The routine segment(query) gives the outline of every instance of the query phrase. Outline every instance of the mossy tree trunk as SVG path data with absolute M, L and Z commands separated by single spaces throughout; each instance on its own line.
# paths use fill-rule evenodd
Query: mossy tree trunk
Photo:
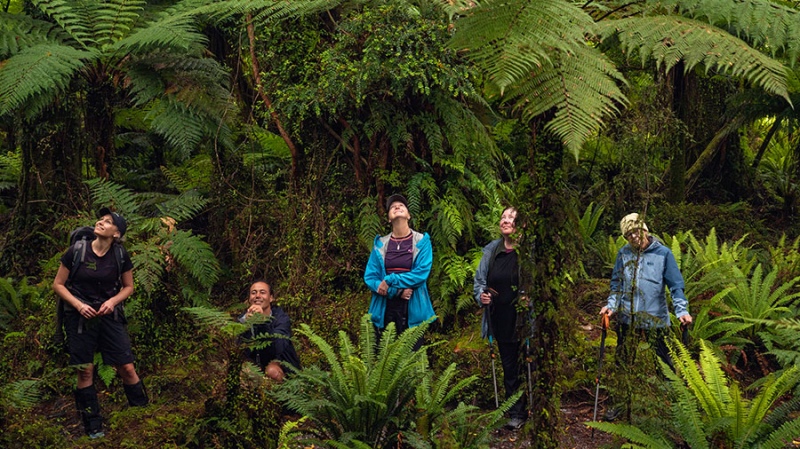
M 2 242 L 2 256 L 0 260 L 0 272 L 12 275 L 29 276 L 38 273 L 43 252 L 54 250 L 53 242 L 48 236 L 53 236 L 53 225 L 63 216 L 85 208 L 88 204 L 88 192 L 82 183 L 79 124 L 73 109 L 63 103 L 49 111 L 47 122 L 24 122 L 18 140 L 22 153 L 22 171 L 12 218 L 5 238 Z
M 533 350 L 533 402 L 529 437 L 534 448 L 557 448 L 559 443 L 557 432 L 560 413 L 560 392 L 557 387 L 559 353 L 563 339 L 561 330 L 565 324 L 561 315 L 565 275 L 574 264 L 577 256 L 577 217 L 573 198 L 566 188 L 562 164 L 565 151 L 560 141 L 548 133 L 539 134 L 538 124 L 534 124 L 529 171 L 521 178 L 518 186 L 517 197 L 521 202 L 519 210 L 525 229 L 521 245 L 530 256 L 521 258 L 523 271 L 522 285 L 529 293 L 533 309 L 534 323 L 531 343 Z

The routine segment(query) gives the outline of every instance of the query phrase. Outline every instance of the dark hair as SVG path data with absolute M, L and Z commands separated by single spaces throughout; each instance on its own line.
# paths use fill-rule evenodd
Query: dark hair
M 249 298 L 250 291 L 253 285 L 260 282 L 265 283 L 268 287 L 270 295 L 274 295 L 274 291 L 271 283 L 265 279 L 261 278 L 257 278 L 250 283 L 247 289 L 246 296 L 248 296 Z

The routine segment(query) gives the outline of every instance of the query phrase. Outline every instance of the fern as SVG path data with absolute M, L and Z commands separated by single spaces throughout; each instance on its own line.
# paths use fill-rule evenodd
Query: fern
M 689 71 L 698 65 L 703 65 L 707 71 L 715 70 L 721 73 L 743 78 L 771 93 L 781 96 L 791 103 L 787 87 L 787 69 L 779 62 L 748 46 L 745 42 L 718 28 L 703 22 L 678 16 L 659 15 L 654 17 L 640 17 L 609 21 L 598 25 L 600 33 L 605 40 L 614 35 L 619 39 L 623 50 L 627 54 L 638 53 L 643 63 L 652 57 L 658 66 L 668 70 L 680 61 L 685 62 L 685 71 Z
M 0 397 L 5 405 L 25 410 L 32 408 L 38 404 L 43 398 L 44 394 L 42 380 L 23 379 L 7 383 L 0 388 Z
M 37 45 L 42 44 L 58 42 L 62 43 L 69 40 L 69 36 L 58 31 L 60 29 L 49 23 L 18 14 L 9 14 L 0 11 L 0 59 L 5 59 L 17 53 L 23 49 Z
M 92 36 L 95 44 L 101 46 L 110 45 L 115 42 L 119 41 L 129 33 L 140 16 L 146 4 L 145 0 L 114 0 L 94 3 L 91 14 L 94 19 Z
M 169 245 L 168 250 L 175 258 L 177 262 L 187 268 L 190 275 L 194 278 L 199 281 L 202 286 L 209 289 L 217 282 L 220 270 L 219 264 L 210 246 L 205 242 L 195 236 L 189 231 L 175 231 L 170 236 L 171 245 Z
M 112 208 L 126 218 L 129 222 L 129 228 L 132 220 L 136 215 L 139 209 L 138 203 L 136 199 L 136 194 L 130 189 L 113 182 L 100 178 L 96 178 L 85 181 L 89 188 L 95 204 Z
M 89 28 L 85 25 L 92 22 L 89 19 L 89 12 L 87 11 L 88 3 L 80 2 L 72 2 L 64 0 L 32 0 L 32 3 L 43 13 L 51 18 L 76 41 L 85 48 L 89 47 L 91 37 Z
M 205 326 L 213 329 L 218 330 L 231 337 L 235 337 L 240 335 L 248 329 L 247 325 L 238 322 L 233 319 L 230 314 L 206 307 L 197 306 L 195 307 L 185 307 L 184 310 Z
M 32 98 L 41 95 L 65 90 L 75 73 L 83 67 L 86 62 L 95 58 L 96 54 L 91 51 L 79 50 L 66 46 L 53 43 L 37 45 L 24 49 L 5 61 L 0 70 L 0 117 L 19 107 Z

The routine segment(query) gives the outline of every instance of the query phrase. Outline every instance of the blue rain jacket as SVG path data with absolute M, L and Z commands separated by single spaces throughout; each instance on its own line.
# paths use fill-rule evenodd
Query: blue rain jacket
M 675 316 L 679 317 L 689 314 L 688 303 L 684 293 L 684 281 L 671 250 L 654 237 L 650 236 L 650 245 L 641 253 L 637 253 L 628 243 L 618 251 L 611 279 L 611 293 L 608 298 L 607 307 L 619 315 L 620 322 L 630 324 L 631 312 L 635 315 L 635 328 L 667 327 L 670 323 L 665 291 L 665 287 L 670 289 Z
M 404 273 L 394 273 L 387 275 L 384 263 L 386 251 L 386 245 L 392 235 L 376 236 L 364 276 L 365 283 L 373 293 L 369 310 L 373 324 L 381 330 L 385 327 L 384 318 L 387 298 L 396 296 L 399 290 L 409 288 L 413 289 L 413 294 L 409 300 L 408 317 L 408 327 L 414 327 L 436 317 L 426 283 L 429 276 L 433 260 L 432 247 L 429 235 L 420 233 L 412 230 L 413 238 L 413 259 L 411 271 Z M 387 296 L 378 295 L 377 290 L 382 280 L 387 282 L 389 287 Z

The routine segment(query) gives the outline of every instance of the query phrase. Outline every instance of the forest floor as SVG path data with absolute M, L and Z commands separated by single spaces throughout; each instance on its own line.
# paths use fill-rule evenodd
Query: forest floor
M 597 430 L 593 438 L 590 428 L 583 424 L 591 420 L 593 415 L 593 404 L 572 399 L 562 401 L 562 422 L 564 426 L 559 435 L 560 449 L 587 449 L 603 447 L 610 447 L 613 437 Z M 112 429 L 106 429 L 107 433 L 105 438 L 89 441 L 84 437 L 82 426 L 74 409 L 74 403 L 68 398 L 59 398 L 37 410 L 36 413 L 44 413 L 49 419 L 62 422 L 64 435 L 71 443 L 73 447 L 121 447 L 126 446 L 125 437 Z M 494 432 L 495 440 L 491 447 L 495 449 L 522 449 L 535 447 L 531 442 L 525 438 L 523 431 L 513 431 L 502 428 Z M 602 409 L 597 412 L 602 413 Z

